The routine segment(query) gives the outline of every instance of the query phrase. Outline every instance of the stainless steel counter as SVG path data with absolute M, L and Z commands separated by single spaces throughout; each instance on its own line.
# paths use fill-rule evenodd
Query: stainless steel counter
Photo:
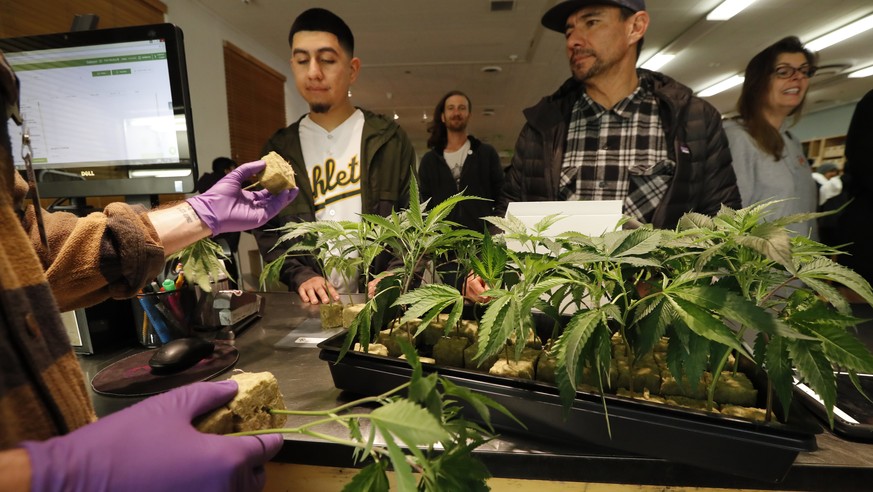
M 651 458 L 629 455 L 581 442 L 574 446 L 534 441 L 526 437 L 504 436 L 479 449 L 477 453 L 494 476 L 507 478 L 677 486 L 787 490 L 869 490 L 873 481 L 873 444 L 850 442 L 826 431 L 817 436 L 818 451 L 800 453 L 785 480 L 778 484 L 769 484 Z M 319 349 L 294 343 L 298 334 L 307 336 L 318 317 L 318 309 L 302 305 L 296 295 L 287 293 L 265 293 L 265 316 L 241 333 L 234 342 L 241 353 L 236 368 L 252 372 L 270 371 L 277 377 L 288 409 L 324 410 L 355 400 L 357 396 L 344 393 L 334 387 L 327 362 L 319 360 Z M 301 436 L 287 435 L 285 445 L 275 461 L 299 464 L 344 467 L 354 466 L 350 448 Z M 114 362 L 144 349 L 140 347 L 126 347 L 95 355 L 80 356 L 80 362 L 89 380 L 101 369 Z M 108 397 L 92 393 L 98 415 L 105 415 L 136 402 L 137 398 Z M 345 429 L 338 425 L 325 431 L 345 438 Z M 287 426 L 295 426 L 306 421 L 301 417 L 290 417 Z M 230 371 L 217 378 L 230 377 Z

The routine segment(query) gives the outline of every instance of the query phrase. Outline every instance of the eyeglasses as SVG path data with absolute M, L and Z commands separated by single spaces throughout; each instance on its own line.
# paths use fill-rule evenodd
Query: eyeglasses
M 793 77 L 797 71 L 798 72 L 805 77 L 809 78 L 814 76 L 818 67 L 806 65 L 796 68 L 789 65 L 779 65 L 773 70 L 773 74 L 778 78 L 783 79 L 787 79 Z

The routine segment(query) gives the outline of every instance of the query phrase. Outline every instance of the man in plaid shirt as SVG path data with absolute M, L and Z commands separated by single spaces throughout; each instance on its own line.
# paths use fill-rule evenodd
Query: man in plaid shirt
M 637 224 L 650 223 L 657 227 L 673 228 L 682 214 L 691 211 L 712 215 L 717 212 L 722 204 L 739 209 L 741 202 L 720 115 L 715 108 L 693 95 L 689 88 L 659 73 L 635 68 L 649 20 L 643 0 L 565 0 L 543 15 L 542 23 L 545 27 L 565 34 L 572 76 L 555 92 L 524 112 L 527 121 L 518 139 L 497 212 L 502 215 L 511 201 L 595 200 L 623 200 L 623 213 Z

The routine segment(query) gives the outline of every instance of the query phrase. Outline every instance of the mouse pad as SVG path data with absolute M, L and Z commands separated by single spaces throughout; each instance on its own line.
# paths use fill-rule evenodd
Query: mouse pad
M 153 374 L 148 362 L 157 349 L 146 350 L 118 361 L 101 370 L 92 378 L 91 385 L 94 391 L 102 395 L 115 396 L 149 396 L 191 383 L 206 380 L 218 375 L 232 367 L 239 359 L 239 351 L 233 346 L 217 342 L 212 355 L 198 362 L 195 366 L 177 373 L 163 375 Z

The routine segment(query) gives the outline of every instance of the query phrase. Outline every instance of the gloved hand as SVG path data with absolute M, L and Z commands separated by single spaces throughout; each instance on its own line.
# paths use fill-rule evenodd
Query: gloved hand
M 191 424 L 193 418 L 230 401 L 237 391 L 237 382 L 229 381 L 196 383 L 150 398 L 98 420 L 69 434 L 40 442 L 28 440 L 22 444 L 29 454 L 32 469 L 31 490 L 92 492 L 105 491 L 242 491 L 261 490 L 266 482 L 262 465 L 275 455 L 282 446 L 283 438 L 280 434 L 252 436 L 222 436 L 198 432 Z
M 240 166 L 221 179 L 205 193 L 186 199 L 201 219 L 215 235 L 227 232 L 235 232 L 253 229 L 265 223 L 296 198 L 299 188 L 288 189 L 275 196 L 265 189 L 252 192 L 242 189 L 243 183 L 264 169 L 266 165 L 264 161 L 254 161 Z

